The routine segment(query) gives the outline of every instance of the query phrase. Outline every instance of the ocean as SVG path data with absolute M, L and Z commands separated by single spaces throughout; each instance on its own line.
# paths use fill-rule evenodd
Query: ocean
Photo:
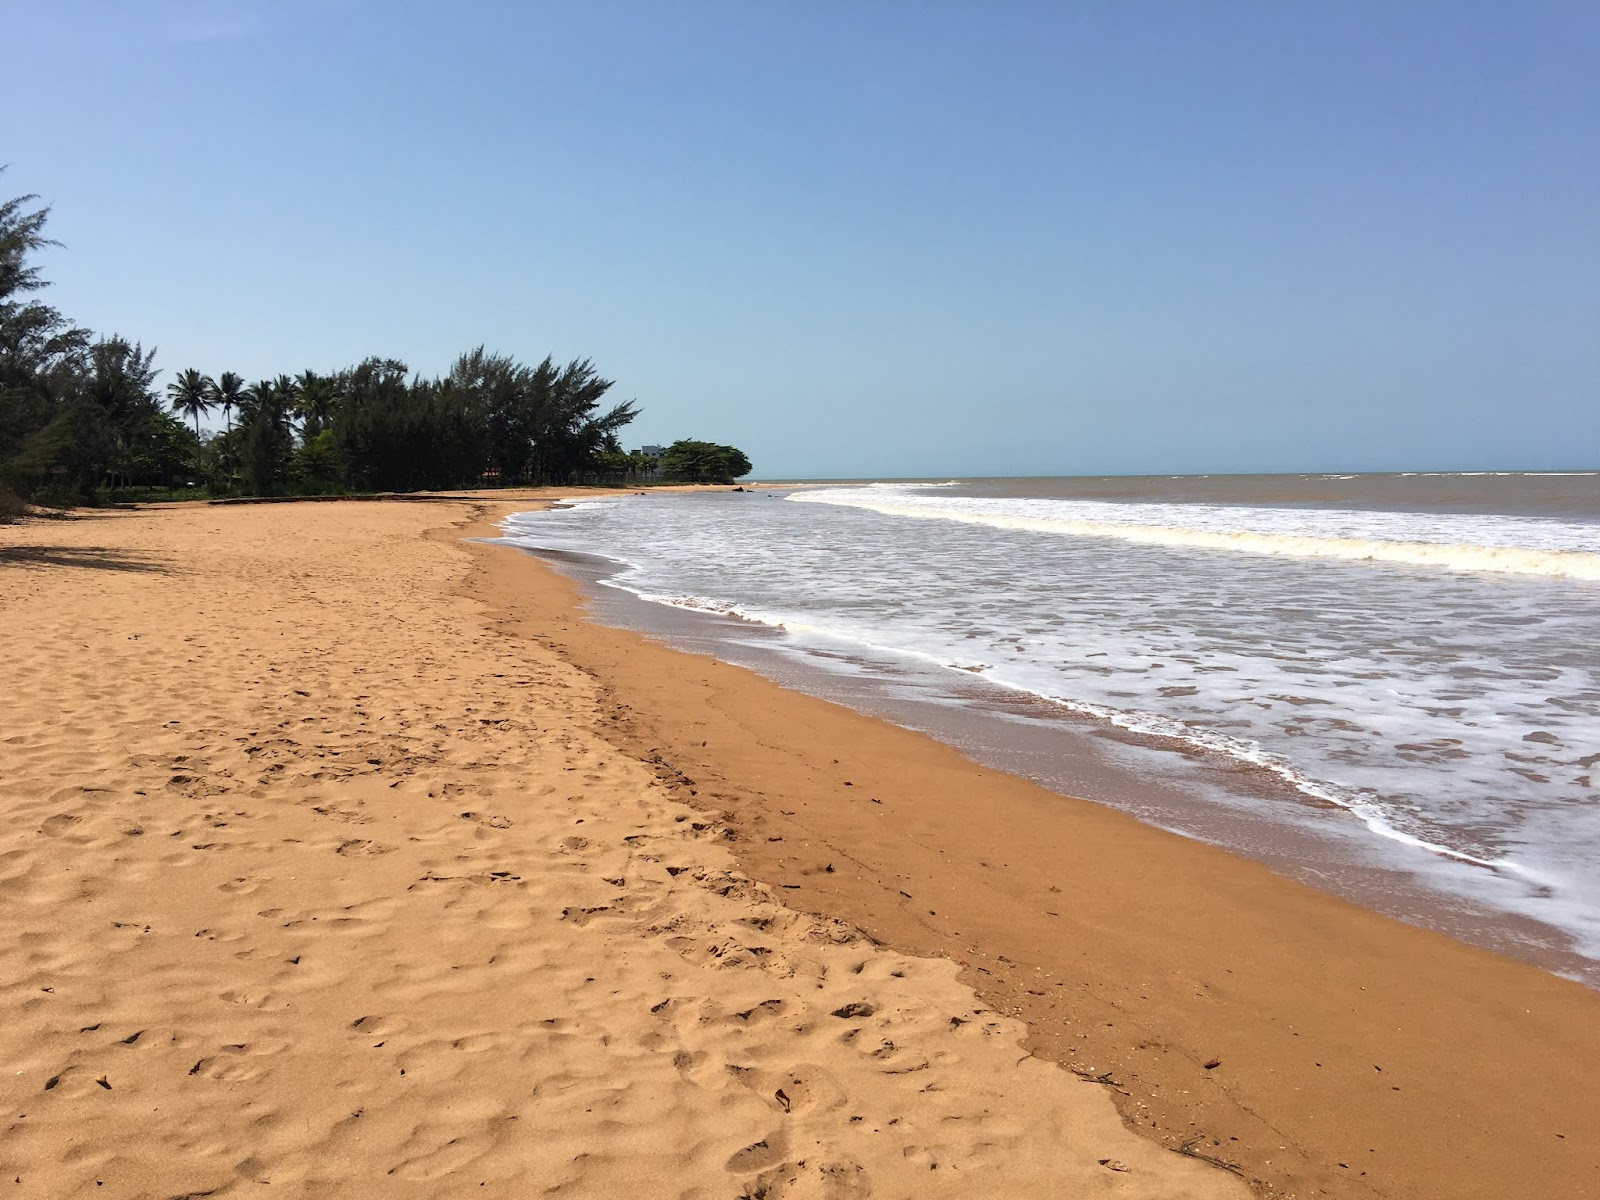
M 1600 984 L 1600 472 L 883 481 L 694 494 L 618 494 L 507 520 L 506 540 L 548 556 L 591 586 L 600 618 L 755 667 L 780 681 L 932 733 L 978 759 L 1260 860 L 1283 872 L 1366 905 Z

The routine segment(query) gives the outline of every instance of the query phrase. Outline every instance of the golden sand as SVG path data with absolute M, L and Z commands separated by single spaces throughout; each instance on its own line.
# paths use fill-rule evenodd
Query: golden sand
M 462 543 L 460 529 L 483 505 L 397 501 L 170 507 L 84 515 L 0 530 L 0 1187 L 12 1196 L 669 1197 L 1002 1196 L 1245 1197 L 1237 1177 L 1129 1131 L 1109 1090 L 1022 1050 L 1024 1024 L 976 997 L 951 961 L 879 946 L 851 925 L 786 906 L 787 890 L 742 874 L 723 821 L 688 803 L 684 787 L 615 728 L 616 680 L 597 679 L 497 607 L 483 580 L 494 555 L 502 589 L 535 568 L 568 606 L 566 585 L 510 551 Z M 548 637 L 579 635 L 570 608 L 548 617 Z
M 1129 1125 L 1165 1146 L 1230 1162 L 1265 1195 L 1448 1200 L 1600 1196 L 1600 994 L 1527 965 L 1383 917 L 1279 876 L 1259 865 L 976 764 L 930 738 L 773 685 L 747 671 L 582 620 L 577 589 L 528 556 L 479 545 L 470 593 L 488 602 L 495 627 L 539 641 L 598 680 L 607 740 L 649 763 L 676 795 L 718 815 L 745 872 L 778 887 L 790 907 L 841 918 L 905 952 L 954 960 L 987 1007 L 1025 1020 L 1030 1051 L 1104 1083 Z

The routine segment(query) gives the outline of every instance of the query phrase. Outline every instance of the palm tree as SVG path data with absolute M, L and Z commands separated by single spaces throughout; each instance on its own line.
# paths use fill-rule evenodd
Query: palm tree
M 287 375 L 281 375 L 274 380 L 260 380 L 244 391 L 240 406 L 241 422 L 247 425 L 255 421 L 258 416 L 263 416 L 278 427 L 287 438 L 292 432 L 290 419 L 296 403 L 297 386 L 293 378 Z
M 276 405 L 275 387 L 271 380 L 260 380 L 244 389 L 241 395 L 239 409 L 242 425 L 248 425 L 256 414 L 264 409 L 271 411 Z
M 228 431 L 232 431 L 232 413 L 241 407 L 245 390 L 243 377 L 233 372 L 229 371 L 221 374 L 211 389 L 210 399 L 213 405 L 222 409 L 226 418 Z
M 295 377 L 282 373 L 273 383 L 274 392 L 278 399 L 281 408 L 286 411 L 292 410 L 300 392 L 300 385 Z
M 298 397 L 296 408 L 302 419 L 301 437 L 306 442 L 310 442 L 327 427 L 331 420 L 336 401 L 335 378 L 321 376 L 310 370 L 305 370 L 295 380 Z
M 199 419 L 201 414 L 209 411 L 213 407 L 212 396 L 216 386 L 212 380 L 192 367 L 179 374 L 174 382 L 167 387 L 173 411 L 191 418 L 194 422 L 197 442 L 200 438 Z

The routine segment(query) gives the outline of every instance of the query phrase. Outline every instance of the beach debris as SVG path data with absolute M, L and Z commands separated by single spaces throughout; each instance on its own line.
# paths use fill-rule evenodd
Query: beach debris
M 1186 1157 L 1194 1158 L 1229 1172 L 1241 1178 L 1247 1177 L 1239 1165 L 1195 1149 L 1200 1141 L 1192 1140 L 1182 1144 L 1177 1148 L 1177 1152 Z
M 95 1081 L 100 1087 L 107 1090 L 111 1090 L 112 1086 L 109 1082 L 108 1077 L 104 1075 L 96 1078 Z
M 1110 1158 L 1103 1158 L 1097 1160 L 1099 1164 L 1114 1172 L 1131 1172 L 1131 1168 L 1119 1160 Z
M 1098 1083 L 1126 1093 L 1112 1070 L 1099 1071 L 1093 1067 L 1086 1068 L 1075 1066 L 1069 1066 L 1069 1071 L 1080 1078 L 1089 1082 Z
M 1217 1068 L 1221 1063 L 1220 1058 L 1212 1058 L 1202 1064 L 1204 1069 L 1209 1070 Z
M 791 1111 L 792 1104 L 790 1099 L 783 1089 L 780 1088 L 775 1091 L 775 1099 L 782 1105 L 785 1112 L 787 1113 Z

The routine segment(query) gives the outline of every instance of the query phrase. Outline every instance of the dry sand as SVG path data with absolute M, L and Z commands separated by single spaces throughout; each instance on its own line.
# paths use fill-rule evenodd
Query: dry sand
M 635 747 L 643 720 L 615 721 L 618 686 L 578 667 L 548 639 L 582 636 L 565 583 L 513 552 L 459 541 L 474 506 L 458 501 L 161 507 L 0 529 L 0 1185 L 9 1196 L 583 1196 L 674 1197 L 991 1196 L 1244 1197 L 1238 1178 L 1128 1131 L 1105 1088 L 1019 1049 L 1025 1030 L 958 981 L 958 962 L 881 947 L 844 923 L 785 906 L 792 891 L 741 874 L 723 823 L 689 803 L 688 784 Z M 549 607 L 537 627 L 505 606 L 535 578 Z

